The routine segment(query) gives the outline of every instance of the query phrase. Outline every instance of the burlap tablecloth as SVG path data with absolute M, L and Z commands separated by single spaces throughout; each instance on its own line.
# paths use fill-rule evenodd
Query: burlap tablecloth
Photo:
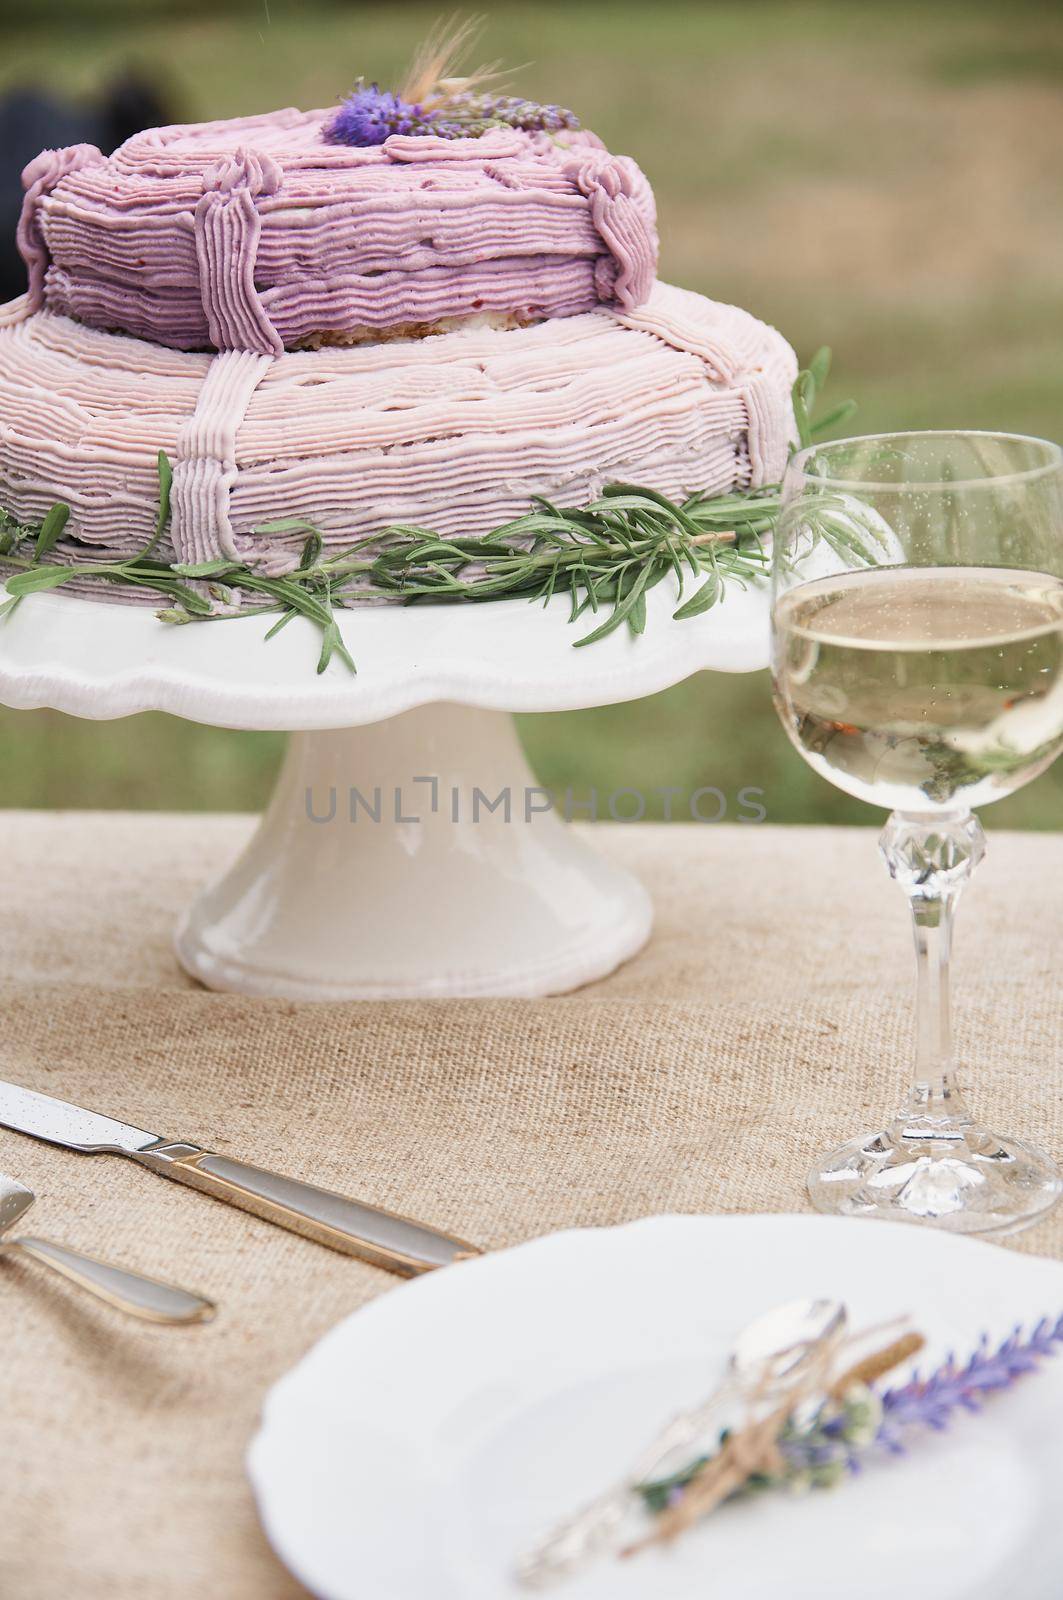
M 549 1000 L 308 1006 L 207 994 L 182 976 L 169 949 L 173 919 L 203 881 L 227 863 L 252 826 L 247 818 L 7 814 L 4 853 L 1 1075 L 401 1210 L 496 1247 L 569 1224 L 612 1224 L 650 1212 L 805 1209 L 802 1174 L 816 1152 L 878 1120 L 906 1077 L 911 956 L 904 904 L 877 861 L 873 831 L 694 826 L 598 828 L 597 846 L 633 866 L 654 892 L 658 928 L 646 952 L 608 979 L 574 995 Z M 35 1229 L 211 1292 L 223 1307 L 214 1324 L 190 1331 L 147 1328 L 111 1313 L 27 1263 L 3 1262 L 1 1595 L 7 1600 L 175 1600 L 197 1590 L 212 1600 L 291 1600 L 303 1592 L 273 1558 L 260 1531 L 241 1463 L 265 1391 L 334 1321 L 400 1281 L 109 1157 L 82 1158 L 0 1130 L 0 1168 L 36 1188 Z M 980 1111 L 1004 1130 L 1029 1133 L 1063 1156 L 1060 1056 L 1063 837 L 997 835 L 962 911 L 956 964 L 960 1044 Z M 1063 1256 L 1063 1210 L 1019 1239 L 1018 1247 Z

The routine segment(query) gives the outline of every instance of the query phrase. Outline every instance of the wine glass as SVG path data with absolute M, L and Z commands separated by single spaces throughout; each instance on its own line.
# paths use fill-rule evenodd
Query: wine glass
M 954 909 L 961 890 L 985 852 L 982 826 L 970 808 L 1006 796 L 1044 771 L 1063 747 L 1063 450 L 1039 439 L 979 432 L 912 432 L 850 439 L 805 448 L 793 456 L 786 472 L 773 563 L 773 675 L 776 707 L 791 740 L 808 763 L 842 790 L 891 811 L 879 844 L 888 870 L 910 899 L 917 959 L 915 1081 L 906 1103 L 883 1131 L 854 1139 L 818 1162 L 807 1179 L 811 1200 L 820 1211 L 926 1222 L 964 1234 L 1015 1229 L 1042 1215 L 1059 1198 L 1063 1182 L 1051 1158 L 1019 1139 L 995 1135 L 972 1118 L 956 1079 L 951 1038 L 949 954 Z

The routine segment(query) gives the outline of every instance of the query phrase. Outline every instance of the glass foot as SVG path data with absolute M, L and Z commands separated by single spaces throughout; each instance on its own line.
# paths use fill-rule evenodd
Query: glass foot
M 1016 1139 L 998 1137 L 974 1123 L 959 1125 L 945 1137 L 907 1136 L 902 1125 L 843 1145 L 816 1165 L 808 1176 L 808 1190 L 815 1208 L 827 1213 L 923 1223 L 956 1233 L 1004 1232 L 1025 1227 L 1044 1215 L 1063 1194 L 1063 1178 L 1053 1161 L 1043 1152 Z

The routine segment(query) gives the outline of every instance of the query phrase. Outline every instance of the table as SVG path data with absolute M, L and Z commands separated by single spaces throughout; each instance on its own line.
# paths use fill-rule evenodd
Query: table
M 419 1216 L 495 1248 L 569 1224 L 611 1224 L 656 1211 L 804 1210 L 803 1172 L 815 1154 L 880 1119 L 906 1079 L 911 965 L 905 904 L 877 861 L 873 830 L 738 826 L 598 826 L 594 843 L 635 870 L 653 891 L 657 931 L 643 954 L 595 986 L 557 999 L 312 1005 L 205 993 L 180 972 L 169 945 L 176 912 L 236 851 L 255 820 L 243 817 L 6 813 L 3 850 L 0 1075 Z M 16 1258 L 0 1269 L 6 1339 L 0 1389 L 6 1493 L 0 1528 L 0 1592 L 30 1600 L 181 1600 L 194 1588 L 223 1600 L 294 1600 L 304 1592 L 273 1559 L 259 1528 L 241 1462 L 265 1389 L 335 1321 L 399 1281 L 110 1157 L 79 1157 L 0 1130 L 0 1167 L 35 1188 L 34 1229 L 207 1291 L 222 1303 L 216 1322 L 190 1331 L 147 1328 L 117 1316 Z M 990 834 L 990 852 L 961 910 L 956 961 L 959 1045 L 979 1112 L 1003 1130 L 1028 1134 L 1063 1156 L 1061 836 Z M 1063 1210 L 1014 1244 L 1063 1257 Z

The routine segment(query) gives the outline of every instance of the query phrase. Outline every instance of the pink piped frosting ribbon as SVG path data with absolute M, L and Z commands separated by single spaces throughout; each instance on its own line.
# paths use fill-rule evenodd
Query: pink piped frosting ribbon
M 22 171 L 22 182 L 25 193 L 16 234 L 17 243 L 27 267 L 29 280 L 27 308 L 30 313 L 40 310 L 44 297 L 44 282 L 50 258 L 46 240 L 40 224 L 39 203 L 66 175 L 82 168 L 104 162 L 105 158 L 97 146 L 83 143 L 62 148 L 42 151 Z
M 219 350 L 242 350 L 275 356 L 283 353 L 283 341 L 264 306 L 255 281 L 255 268 L 262 225 L 256 202 L 259 196 L 273 196 L 282 184 L 282 169 L 269 155 L 242 148 L 230 159 L 208 168 L 203 177 L 203 193 L 194 210 L 194 229 L 200 292 L 212 344 Z
M 240 538 L 233 528 L 230 512 L 230 491 L 237 478 L 237 436 L 252 396 L 273 363 L 270 354 L 228 350 L 215 356 L 208 369 L 193 414 L 182 424 L 177 437 L 171 492 L 171 535 L 179 562 L 201 563 L 223 555 L 233 561 L 259 561 L 270 552 L 255 549 L 253 539 Z
M 477 137 L 459 138 L 445 138 L 432 135 L 408 135 L 392 134 L 382 143 L 382 152 L 390 161 L 399 163 L 452 162 L 470 161 L 479 163 L 520 157 L 528 146 L 514 130 L 504 128 L 489 131 Z
M 640 205 L 630 164 L 603 151 L 592 150 L 566 166 L 566 171 L 590 203 L 592 222 L 607 251 L 595 267 L 595 283 L 600 301 L 627 309 L 640 304 L 648 297 L 656 276 L 657 238 L 645 200 Z

